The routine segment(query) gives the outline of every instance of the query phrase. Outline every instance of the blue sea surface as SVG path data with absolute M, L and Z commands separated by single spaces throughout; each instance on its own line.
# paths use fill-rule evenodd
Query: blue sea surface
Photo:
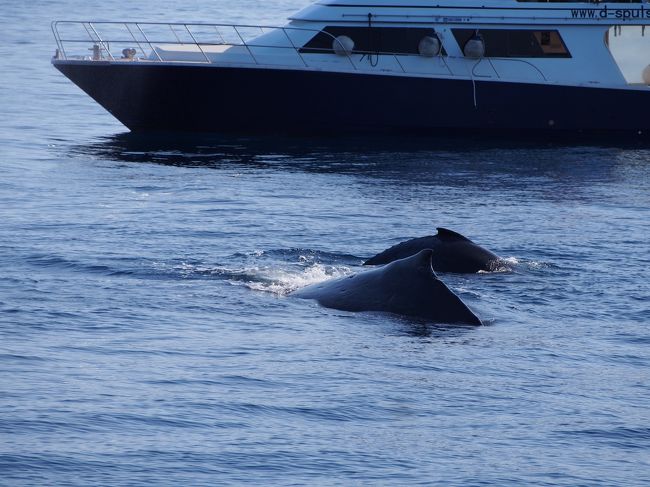
M 459 137 L 375 138 L 369 137 L 135 136 L 49 65 L 55 46 L 48 22 L 57 19 L 203 21 L 277 24 L 308 3 L 302 0 L 217 2 L 43 0 L 0 3 L 0 317 L 0 485 L 495 485 L 650 485 L 650 147 L 617 142 L 488 140 Z M 455 229 L 509 260 L 511 271 L 441 277 L 488 325 L 476 328 L 433 325 L 386 314 L 340 312 L 286 296 L 300 286 L 360 271 L 363 259 L 407 238 L 435 233 L 436 225 Z

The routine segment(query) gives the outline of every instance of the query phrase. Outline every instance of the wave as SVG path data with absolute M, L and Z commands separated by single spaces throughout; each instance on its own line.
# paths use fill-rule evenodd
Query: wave
M 587 429 L 561 432 L 566 435 L 577 435 L 597 441 L 602 441 L 610 443 L 616 446 L 627 448 L 632 448 L 647 449 L 650 444 L 650 428 L 644 426 L 636 427 L 621 426 L 608 429 Z
M 25 260 L 31 265 L 39 267 L 52 267 L 85 274 L 140 279 L 222 280 L 234 285 L 243 285 L 253 290 L 285 295 L 301 287 L 333 278 L 342 277 L 351 273 L 353 268 L 361 264 L 362 259 L 353 255 L 333 253 L 310 249 L 293 248 L 233 254 L 222 262 L 212 263 L 189 259 L 165 261 L 131 258 L 109 259 L 105 262 L 86 262 L 52 254 L 32 254 Z
M 102 257 L 86 262 L 52 254 L 30 254 L 26 260 L 30 265 L 42 267 L 56 267 L 67 271 L 130 279 L 155 280 L 221 280 L 231 285 L 244 286 L 255 291 L 261 291 L 283 296 L 303 287 L 330 279 L 343 277 L 362 270 L 363 258 L 352 254 L 331 252 L 307 248 L 279 248 L 246 252 L 238 252 L 224 258 L 219 262 L 208 262 L 190 259 L 155 260 L 150 258 L 124 257 L 118 258 Z M 479 274 L 493 274 L 517 272 L 533 272 L 555 266 L 544 262 L 530 261 L 511 256 L 501 260 L 501 264 L 491 271 Z M 463 285 L 457 286 L 457 292 L 477 298 L 476 294 Z M 451 275 L 446 280 L 455 283 L 455 276 Z
M 352 269 L 348 266 L 336 265 L 329 265 L 304 261 L 301 265 L 256 265 L 240 268 L 217 266 L 213 267 L 201 265 L 185 264 L 171 268 L 178 271 L 178 275 L 183 278 L 209 278 L 225 280 L 233 285 L 243 285 L 252 290 L 268 292 L 279 295 L 285 295 L 299 288 L 333 278 L 342 277 L 351 273 Z

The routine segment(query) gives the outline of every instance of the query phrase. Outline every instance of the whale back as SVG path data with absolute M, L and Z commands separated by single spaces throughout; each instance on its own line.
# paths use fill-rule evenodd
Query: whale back
M 438 227 L 436 236 L 439 240 L 449 242 L 456 242 L 460 241 L 471 242 L 471 240 L 459 233 L 442 227 Z
M 466 237 L 449 229 L 437 228 L 437 235 L 417 238 L 402 242 L 378 254 L 365 262 L 364 265 L 383 265 L 415 254 L 424 249 L 433 249 L 432 265 L 434 270 L 438 272 L 465 273 L 475 273 L 481 271 L 491 271 L 501 262 L 497 255 L 476 244 Z
M 500 261 L 500 258 L 492 252 L 478 245 L 466 237 L 456 232 L 443 228 L 438 228 L 438 233 L 435 237 L 440 241 L 435 255 L 433 265 L 436 270 L 440 272 L 463 273 L 475 273 L 481 271 L 491 271 L 495 269 Z
M 460 323 L 480 326 L 481 321 L 436 275 L 432 267 L 431 262 L 434 251 L 430 249 L 425 249 L 414 255 L 391 263 L 383 267 L 346 277 L 312 285 L 295 292 L 291 295 L 299 298 L 316 300 L 323 306 L 348 311 L 380 311 L 421 318 L 440 323 Z
M 422 250 L 427 249 L 437 250 L 441 243 L 437 236 L 426 236 L 408 240 L 397 244 L 371 258 L 364 262 L 364 265 L 382 265 L 387 264 L 396 260 L 402 259 L 416 254 Z

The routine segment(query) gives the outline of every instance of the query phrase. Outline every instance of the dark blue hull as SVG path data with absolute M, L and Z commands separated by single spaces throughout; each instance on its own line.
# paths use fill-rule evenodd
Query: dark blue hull
M 650 137 L 650 89 L 615 89 L 491 81 L 437 79 L 375 74 L 343 73 L 301 70 L 136 63 L 121 63 L 54 61 L 57 68 L 132 131 L 262 132 L 269 133 L 349 133 L 353 132 L 436 133 L 445 132 L 527 133 L 537 135 L 579 133 L 590 134 L 603 133 Z

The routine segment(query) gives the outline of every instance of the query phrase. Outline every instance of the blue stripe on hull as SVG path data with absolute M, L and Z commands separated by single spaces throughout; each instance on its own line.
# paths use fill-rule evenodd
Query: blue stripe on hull
M 457 80 L 299 70 L 144 64 L 114 64 L 95 62 L 57 63 L 56 67 L 130 129 L 134 131 L 156 130 L 218 132 L 330 133 L 343 132 L 437 132 L 441 130 L 462 131 L 557 133 L 580 132 L 587 133 L 614 132 L 650 136 L 650 90 L 628 90 L 487 81 Z

